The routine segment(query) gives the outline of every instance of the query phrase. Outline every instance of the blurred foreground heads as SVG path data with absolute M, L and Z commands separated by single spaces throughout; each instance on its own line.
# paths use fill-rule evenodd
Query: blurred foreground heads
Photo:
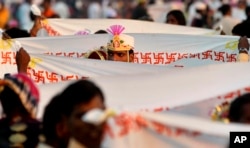
M 229 118 L 231 122 L 235 122 L 239 123 L 250 124 L 250 94 L 248 93 L 243 95 L 239 97 L 238 97 L 231 103 L 229 111 Z
M 87 80 L 80 80 L 71 84 L 64 90 L 59 94 L 52 98 L 51 102 L 46 106 L 45 111 L 43 118 L 43 128 L 44 134 L 46 139 L 45 144 L 58 148 L 69 147 L 85 147 L 96 148 L 100 147 L 103 132 L 104 128 L 104 123 L 98 124 L 98 125 L 86 122 L 82 119 L 85 114 L 89 111 L 93 109 L 105 110 L 104 97 L 102 91 L 93 83 Z
M 39 92 L 37 88 L 30 78 L 25 75 L 27 74 L 20 73 L 13 75 L 6 75 L 4 79 L 0 80 L 0 100 L 2 105 L 3 111 L 3 117 L 0 121 L 0 147 L 13 147 L 17 148 L 28 147 L 36 147 L 39 141 L 40 130 L 41 126 L 39 121 L 36 118 L 36 114 L 38 105 L 39 97 Z

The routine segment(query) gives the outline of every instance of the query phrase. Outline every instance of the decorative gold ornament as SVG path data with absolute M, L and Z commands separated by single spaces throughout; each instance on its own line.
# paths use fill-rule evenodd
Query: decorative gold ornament
M 211 119 L 215 121 L 221 121 L 225 123 L 229 123 L 231 121 L 228 118 L 229 109 L 230 105 L 230 102 L 226 101 L 216 106 L 215 107 L 212 111 L 211 115 Z
M 24 134 L 16 133 L 17 134 L 13 134 L 9 137 L 9 141 L 14 144 L 20 144 L 24 143 L 27 139 L 27 138 Z
M 11 130 L 15 132 L 19 132 L 23 131 L 27 129 L 27 125 L 23 123 L 18 123 L 16 124 L 15 124 L 11 126 L 10 127 Z

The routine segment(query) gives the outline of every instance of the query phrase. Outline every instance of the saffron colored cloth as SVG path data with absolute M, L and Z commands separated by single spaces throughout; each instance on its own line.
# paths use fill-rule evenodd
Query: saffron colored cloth
M 9 19 L 9 10 L 8 9 L 4 7 L 1 11 L 0 9 L 0 28 L 5 28 L 6 25 Z
M 53 8 L 50 8 L 46 10 L 43 12 L 43 15 L 47 18 L 51 18 L 55 16 L 57 14 L 51 9 Z

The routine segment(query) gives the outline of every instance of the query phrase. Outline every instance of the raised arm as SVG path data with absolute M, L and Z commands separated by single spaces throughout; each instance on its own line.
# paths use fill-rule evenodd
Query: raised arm
M 238 58 L 238 62 L 247 62 L 249 61 L 249 57 L 248 53 L 249 49 L 249 44 L 248 40 L 246 36 L 242 37 L 240 37 L 238 45 L 238 52 L 239 50 Z
M 16 61 L 18 73 L 27 73 L 28 63 L 29 65 L 30 60 L 30 56 L 27 52 L 22 46 L 19 51 L 16 52 Z

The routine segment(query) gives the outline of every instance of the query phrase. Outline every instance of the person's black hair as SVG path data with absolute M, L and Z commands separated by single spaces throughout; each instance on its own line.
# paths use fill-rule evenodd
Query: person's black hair
M 176 19 L 178 21 L 179 25 L 184 25 L 185 26 L 186 24 L 186 20 L 184 15 L 182 11 L 178 10 L 173 10 L 169 12 L 168 11 L 167 18 L 169 15 L 173 15 Z
M 248 19 L 250 19 L 250 6 L 247 6 L 245 10 L 245 12 L 247 16 Z
M 35 21 L 36 15 L 35 16 L 31 10 L 29 14 L 30 14 L 30 19 L 33 21 Z
M 225 15 L 231 10 L 231 6 L 227 4 L 225 4 L 221 6 L 218 10 L 224 15 Z
M 21 38 L 30 37 L 30 33 L 29 35 L 28 31 L 17 28 L 14 27 L 14 28 L 7 29 L 5 32 L 7 34 L 12 38 Z
M 103 30 L 99 30 L 94 33 L 95 34 L 104 34 L 109 33 L 107 31 Z
M 242 22 L 244 23 L 240 23 L 233 27 L 232 32 L 233 35 L 243 36 L 241 37 L 246 36 L 249 38 L 250 36 L 250 34 L 248 34 L 248 32 L 249 28 L 248 30 L 249 27 L 246 23 Z
M 32 0 L 25 0 L 25 2 L 31 4 L 32 2 Z
M 93 82 L 86 80 L 79 80 L 67 86 L 63 92 L 53 97 L 49 104 L 46 106 L 45 111 L 43 117 L 43 133 L 46 139 L 49 140 L 54 141 L 52 140 L 60 140 L 58 139 L 57 139 L 56 126 L 59 122 L 61 122 L 63 117 L 69 117 L 74 110 L 74 108 L 80 104 L 90 102 L 96 95 L 100 95 L 100 96 L 103 102 L 104 101 L 104 97 L 102 92 L 100 88 L 96 86 Z
M 9 73 L 5 73 L 4 76 L 5 77 L 11 76 L 11 74 Z
M 3 111 L 5 114 L 7 118 L 13 111 L 13 109 L 18 109 L 19 113 L 26 116 L 31 116 L 28 112 L 24 107 L 20 99 L 18 94 L 13 91 L 10 87 L 6 86 L 5 85 L 1 93 L 0 94 L 0 99 L 3 110 Z
M 148 4 L 151 5 L 155 4 L 155 0 L 149 0 Z
M 232 30 L 232 34 L 235 35 L 239 36 L 243 36 L 244 32 L 241 26 L 242 26 L 242 24 L 238 24 L 234 26 Z
M 153 22 L 154 20 L 148 15 L 144 15 L 146 16 L 141 16 L 143 17 L 138 18 L 138 20 L 147 21 Z
M 103 102 L 104 101 L 104 97 L 102 92 L 99 87 L 96 86 L 93 82 L 86 80 L 80 80 L 70 85 L 63 91 L 61 95 L 62 99 L 66 101 L 68 103 L 64 104 L 63 103 L 64 107 L 63 111 L 66 116 L 70 116 L 74 109 L 74 107 L 82 103 L 86 103 L 90 102 L 93 97 L 99 94 Z M 82 97 L 79 97 L 80 96 Z
M 249 104 L 250 104 L 250 93 L 246 93 L 248 94 L 245 94 L 241 96 L 238 97 L 233 101 L 232 102 L 229 109 L 229 113 L 228 118 L 229 116 L 230 121 L 236 122 L 240 122 L 239 121 L 243 113 L 243 109 L 242 109 L 244 105 Z
M 62 117 L 61 113 L 62 107 L 61 109 L 62 104 L 61 100 L 60 95 L 56 95 L 58 96 L 54 96 L 50 102 L 45 108 L 42 121 L 43 127 L 42 132 L 45 137 L 47 145 L 48 144 L 52 144 L 55 140 L 57 143 L 61 143 L 63 140 L 61 141 L 57 135 L 56 127 L 58 123 L 62 121 Z M 63 143 L 66 144 L 67 142 Z
M 51 0 L 43 0 L 43 5 L 45 2 L 50 3 L 51 3 Z
M 129 52 L 129 54 L 134 54 L 134 50 L 132 49 L 130 49 Z
M 129 54 L 134 54 L 134 50 L 132 49 L 130 49 L 129 52 Z M 108 50 L 108 52 L 114 52 L 112 50 Z

